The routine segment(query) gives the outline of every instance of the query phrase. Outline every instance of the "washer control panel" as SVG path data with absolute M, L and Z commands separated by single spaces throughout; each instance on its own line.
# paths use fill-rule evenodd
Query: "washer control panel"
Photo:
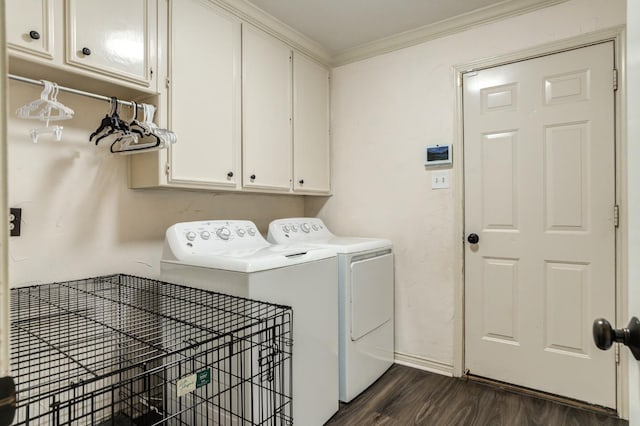
M 204 252 L 219 249 L 234 249 L 257 248 L 268 246 L 269 244 L 258 231 L 254 223 L 250 221 L 238 220 L 229 221 L 223 220 L 213 220 L 211 221 L 202 221 L 178 223 L 170 227 L 167 231 L 166 237 L 168 242 L 173 245 L 176 244 L 181 247 L 186 248 L 195 252 L 200 250 Z
M 280 219 L 272 221 L 269 226 L 268 240 L 272 243 L 277 244 L 287 244 L 296 242 L 313 241 L 331 238 L 333 235 L 326 227 L 321 219 L 317 218 L 291 218 L 289 219 Z

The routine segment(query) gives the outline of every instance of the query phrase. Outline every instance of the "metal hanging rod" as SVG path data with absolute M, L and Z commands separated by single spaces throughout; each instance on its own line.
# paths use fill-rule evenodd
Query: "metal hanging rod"
M 109 97 L 93 93 L 66 87 L 62 86 L 58 86 L 59 91 L 64 92 L 70 93 L 102 101 L 111 102 L 112 99 Z M 44 86 L 44 84 L 42 81 L 11 74 L 7 74 L 9 79 L 33 85 Z M 132 108 L 134 104 L 131 102 L 118 99 L 119 104 L 128 106 Z

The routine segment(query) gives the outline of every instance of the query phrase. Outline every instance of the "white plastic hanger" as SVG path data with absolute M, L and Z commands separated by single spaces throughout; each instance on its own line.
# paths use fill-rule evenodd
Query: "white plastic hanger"
M 143 104 L 144 118 L 144 123 L 150 128 L 152 132 L 159 136 L 162 139 L 163 143 L 161 148 L 164 148 L 168 146 L 177 142 L 177 135 L 173 132 L 167 129 L 162 129 L 157 126 L 153 121 L 154 116 L 156 108 L 153 105 Z
M 58 85 L 42 79 L 44 87 L 39 99 L 38 99 L 17 109 L 17 114 L 20 118 L 31 119 L 37 119 L 46 123 L 44 128 L 34 128 L 29 130 L 30 137 L 33 143 L 37 143 L 40 135 L 47 134 L 52 134 L 55 141 L 61 141 L 63 127 L 58 125 L 53 126 L 49 126 L 49 121 L 65 120 L 73 117 L 74 111 L 70 108 L 57 101 L 57 97 L 59 90 Z
M 42 121 L 54 121 L 72 119 L 74 111 L 70 108 L 57 101 L 57 95 L 59 90 L 57 84 L 42 79 L 44 87 L 39 99 L 33 101 L 17 109 L 16 113 L 20 118 L 29 119 L 36 119 Z

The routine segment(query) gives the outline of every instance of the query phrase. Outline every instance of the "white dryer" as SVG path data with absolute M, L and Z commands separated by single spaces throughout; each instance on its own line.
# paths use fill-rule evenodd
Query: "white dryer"
M 333 250 L 338 256 L 339 324 L 340 401 L 349 402 L 379 378 L 394 363 L 394 284 L 392 244 L 390 240 L 366 238 L 337 237 L 330 232 L 320 218 L 290 218 L 276 220 L 270 223 L 268 237 L 269 242 L 290 248 L 312 245 Z
M 291 306 L 293 310 L 292 400 L 294 425 L 323 425 L 338 409 L 338 292 L 336 275 L 337 261 L 335 251 L 317 247 L 305 247 L 285 248 L 269 244 L 250 221 L 215 221 L 177 223 L 167 230 L 161 263 L 161 276 L 163 280 L 257 300 Z

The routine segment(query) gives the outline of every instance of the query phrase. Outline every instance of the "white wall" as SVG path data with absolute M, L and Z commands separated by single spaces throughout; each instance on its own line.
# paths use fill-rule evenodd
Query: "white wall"
M 303 197 L 242 194 L 218 194 L 177 190 L 132 190 L 127 188 L 127 157 L 109 153 L 109 145 L 103 143 L 97 147 L 87 139 L 109 109 L 108 103 L 61 93 L 57 99 L 73 108 L 76 114 L 73 120 L 63 122 L 63 141 L 57 142 L 45 136 L 37 145 L 30 142 L 28 130 L 43 123 L 15 118 L 15 109 L 39 96 L 41 88 L 11 81 L 9 85 L 8 159 L 9 165 L 9 206 L 23 208 L 22 237 L 10 237 L 9 252 L 10 284 L 41 283 L 122 272 L 157 278 L 164 234 L 167 227 L 176 222 L 205 219 L 248 219 L 254 221 L 265 234 L 269 223 L 274 218 L 302 215 L 304 203 Z
M 424 145 L 454 142 L 456 128 L 455 115 L 456 91 L 453 66 L 520 50 L 625 23 L 625 0 L 572 0 L 562 4 L 480 27 L 408 48 L 334 69 L 332 96 L 332 150 L 334 196 L 327 199 L 309 199 L 305 206 L 305 214 L 321 216 L 337 234 L 386 237 L 394 241 L 396 256 L 395 268 L 396 290 L 396 351 L 411 356 L 417 365 L 452 366 L 454 354 L 454 264 L 458 253 L 454 252 L 454 207 L 453 188 L 462 183 L 451 180 L 451 190 L 430 190 L 430 171 L 423 167 Z
M 627 180 L 629 184 L 628 197 L 629 206 L 627 211 L 629 220 L 628 251 L 629 266 L 628 277 L 629 283 L 628 306 L 628 316 L 640 317 L 640 266 L 637 261 L 640 257 L 640 193 L 639 189 L 640 175 L 640 168 L 635 165 L 634 159 L 640 158 L 640 5 L 637 0 L 627 0 L 627 96 L 627 143 L 628 148 L 626 157 L 629 163 Z M 623 350 L 627 355 L 630 368 L 629 373 L 629 418 L 631 426 L 640 426 L 640 363 L 634 359 L 629 350 Z M 626 325 L 627 318 L 621 326 Z

